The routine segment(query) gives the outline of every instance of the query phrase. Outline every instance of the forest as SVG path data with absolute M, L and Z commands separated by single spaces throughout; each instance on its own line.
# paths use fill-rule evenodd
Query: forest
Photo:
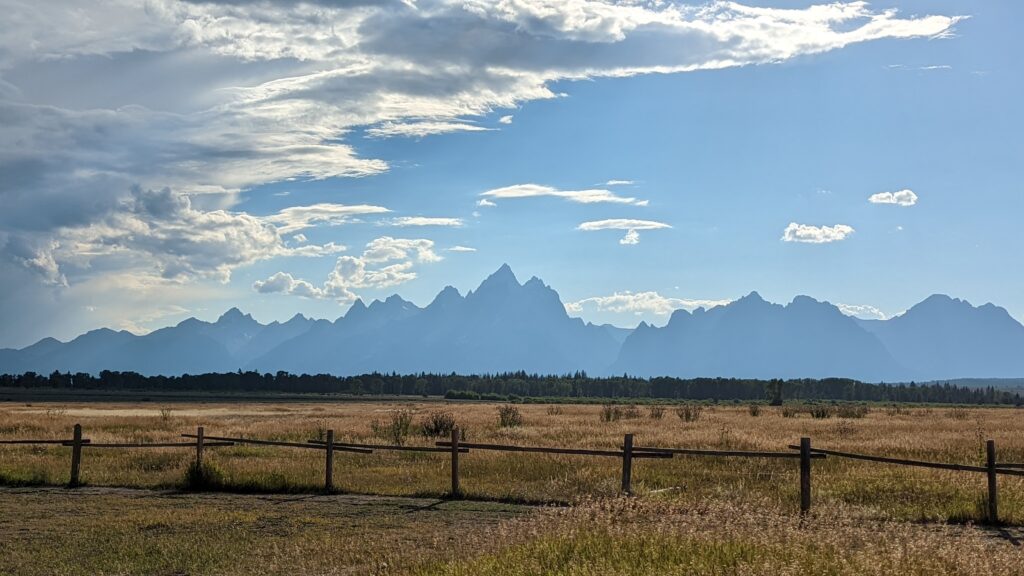
M 843 378 L 776 380 L 720 378 L 680 378 L 592 377 L 583 372 L 563 375 L 543 375 L 514 372 L 481 375 L 372 373 L 357 376 L 311 375 L 306 374 L 237 372 L 174 376 L 145 376 L 132 372 L 103 371 L 97 376 L 85 373 L 63 373 L 55 371 L 48 376 L 30 372 L 18 375 L 0 375 L 0 388 L 40 388 L 94 390 L 337 394 L 377 396 L 444 396 L 449 399 L 464 400 L 597 399 L 745 401 L 765 401 L 775 404 L 788 400 L 822 400 L 874 402 L 941 403 L 983 405 L 1023 405 L 1024 401 L 1019 391 L 1000 390 L 990 386 L 975 388 L 944 383 L 871 384 Z

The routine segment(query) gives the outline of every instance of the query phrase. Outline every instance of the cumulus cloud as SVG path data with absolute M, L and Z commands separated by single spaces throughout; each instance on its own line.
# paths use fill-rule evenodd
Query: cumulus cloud
M 908 189 L 904 189 L 896 192 L 882 192 L 871 195 L 868 199 L 870 203 L 877 204 L 892 204 L 907 207 L 915 205 L 918 200 L 918 196 L 912 191 Z
M 489 190 L 480 194 L 483 198 L 481 202 L 490 198 L 499 199 L 514 199 L 538 197 L 556 197 L 583 204 L 608 203 L 640 205 L 646 205 L 646 201 L 641 201 L 632 197 L 623 197 L 603 189 L 571 190 L 560 190 L 553 187 L 534 184 L 520 184 Z
M 375 289 L 390 287 L 410 281 L 418 277 L 412 269 L 415 264 L 438 262 L 442 258 L 434 251 L 434 242 L 426 239 L 398 239 L 390 237 L 380 237 L 368 243 L 361 257 L 347 256 L 338 257 L 332 270 L 322 286 L 316 286 L 308 281 L 293 277 L 290 273 L 278 272 L 266 279 L 253 283 L 253 290 L 262 293 L 279 293 L 317 299 L 333 299 L 343 303 L 354 301 L 357 297 L 355 290 L 368 288 Z
M 512 124 L 513 120 L 513 115 L 504 115 L 499 118 L 498 122 L 501 124 L 508 125 Z
M 791 222 L 786 228 L 781 239 L 786 242 L 811 243 L 816 244 L 829 243 L 843 240 L 855 232 L 854 228 L 848 225 L 840 224 L 832 226 L 817 226 L 801 224 Z
M 580 314 L 589 309 L 603 312 L 630 313 L 637 315 L 650 314 L 658 316 L 666 316 L 679 309 L 683 309 L 691 311 L 697 308 L 711 308 L 728 304 L 730 300 L 714 300 L 684 299 L 664 296 L 655 291 L 638 292 L 625 291 L 613 293 L 609 296 L 595 296 L 564 304 L 569 313 Z
M 640 239 L 639 230 L 652 230 L 673 228 L 669 224 L 661 222 L 648 220 L 628 219 L 606 219 L 602 220 L 584 222 L 577 226 L 577 230 L 588 231 L 611 230 L 627 230 L 626 234 L 618 241 L 622 245 L 635 245 L 639 243 Z
M 845 315 L 864 319 L 885 320 L 889 317 L 885 313 L 875 306 L 867 305 L 836 304 L 837 308 Z
M 418 216 L 414 217 L 398 217 L 387 220 L 383 223 L 388 225 L 400 227 L 421 227 L 430 226 L 453 227 L 461 227 L 464 221 L 460 218 L 448 217 L 423 217 Z

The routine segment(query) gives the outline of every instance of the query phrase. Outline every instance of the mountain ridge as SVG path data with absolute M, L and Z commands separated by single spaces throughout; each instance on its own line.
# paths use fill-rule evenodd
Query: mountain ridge
M 863 320 L 848 316 L 833 304 L 800 294 L 784 305 L 765 301 L 756 290 L 723 306 L 673 311 L 664 327 L 641 322 L 635 329 L 593 324 L 569 315 L 557 292 L 535 275 L 522 284 L 506 263 L 464 295 L 447 285 L 423 308 L 396 294 L 367 303 L 359 298 L 335 321 L 296 315 L 286 321 L 263 324 L 234 306 L 212 322 L 191 318 L 142 336 L 99 327 L 64 343 L 49 337 L 19 350 L 0 349 L 0 373 L 132 371 L 151 376 L 244 370 L 343 375 L 372 372 L 492 373 L 523 370 L 534 373 L 628 374 L 639 376 L 786 378 L 848 377 L 866 381 L 938 380 L 956 378 L 1018 378 L 1024 376 L 1024 327 L 1004 309 L 990 303 L 975 307 L 967 301 L 936 293 L 889 320 Z

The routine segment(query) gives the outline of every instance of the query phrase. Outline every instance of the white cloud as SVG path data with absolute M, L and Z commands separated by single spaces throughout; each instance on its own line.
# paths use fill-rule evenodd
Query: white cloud
M 892 204 L 907 207 L 915 205 L 918 200 L 918 196 L 912 191 L 908 189 L 904 189 L 896 192 L 882 192 L 871 195 L 868 199 L 870 203 L 879 204 Z
M 482 198 L 476 202 L 476 206 L 481 207 L 494 207 L 498 205 L 492 201 L 485 198 Z
M 475 252 L 478 250 L 475 248 L 465 246 L 457 245 L 447 249 L 447 251 L 456 252 L 462 252 L 464 253 Z
M 864 319 L 870 319 L 885 320 L 889 317 L 885 313 L 876 307 L 869 305 L 860 305 L 836 304 L 837 308 L 845 315 Z
M 597 296 L 566 303 L 565 307 L 570 313 L 579 314 L 584 312 L 588 309 L 605 312 L 630 313 L 638 315 L 651 314 L 658 316 L 666 316 L 679 309 L 693 310 L 697 308 L 711 308 L 728 304 L 730 300 L 713 300 L 683 299 L 664 296 L 655 291 L 639 292 L 624 291 L 615 293 L 609 296 Z
M 639 243 L 639 232 L 635 229 L 629 229 L 624 237 L 619 240 L 620 245 L 634 245 Z
M 383 207 L 370 205 L 348 205 L 328 203 L 322 203 L 306 206 L 295 206 L 283 209 L 277 214 L 265 217 L 265 220 L 278 226 L 278 231 L 283 234 L 287 234 L 312 227 L 318 224 L 339 225 L 352 222 L 354 217 L 361 215 L 388 213 L 389 209 Z
M 433 250 L 434 242 L 426 239 L 397 239 L 390 237 L 382 237 L 369 242 L 361 257 L 342 256 L 337 259 L 333 269 L 322 286 L 316 286 L 305 280 L 295 278 L 289 273 L 279 272 L 266 279 L 253 283 L 253 289 L 261 293 L 278 293 L 318 299 L 334 299 L 344 303 L 353 301 L 357 296 L 354 290 L 367 288 L 376 289 L 390 287 L 410 281 L 418 277 L 412 269 L 416 263 L 432 263 L 442 259 Z
M 513 120 L 513 116 L 511 115 L 506 115 L 501 117 L 500 117 L 498 121 L 501 124 L 508 125 L 512 124 Z
M 383 222 L 384 224 L 401 227 L 418 227 L 431 226 L 454 227 L 459 227 L 463 225 L 463 221 L 461 218 L 443 217 L 397 217 Z
M 538 197 L 558 197 L 577 203 L 587 204 L 600 203 L 610 203 L 640 205 L 646 205 L 646 201 L 640 201 L 635 198 L 619 196 L 607 190 L 599 189 L 577 190 L 560 190 L 553 187 L 534 184 L 520 184 L 489 190 L 480 194 L 485 200 L 489 198 L 512 199 Z
M 617 186 L 630 185 L 634 184 L 634 180 L 618 180 L 614 179 L 606 182 L 605 185 L 608 186 Z
M 407 137 L 421 138 L 431 135 L 459 132 L 470 132 L 489 131 L 493 129 L 462 122 L 411 122 L 407 123 L 397 122 L 385 122 L 378 126 L 366 130 L 367 135 L 374 138 Z
M 304 243 L 307 241 L 307 237 L 303 234 L 299 233 L 294 235 L 293 234 L 292 239 L 296 242 L 300 243 Z
M 792 221 L 786 228 L 781 239 L 786 242 L 811 243 L 817 244 L 834 242 L 843 240 L 856 231 L 851 226 L 840 224 L 833 226 L 818 226 L 799 224 Z
M 648 220 L 626 219 L 607 219 L 603 220 L 584 222 L 577 226 L 577 230 L 587 231 L 610 230 L 627 230 L 625 236 L 618 241 L 622 245 L 635 245 L 640 242 L 639 231 L 644 230 L 666 229 L 671 228 L 671 225 L 660 222 Z

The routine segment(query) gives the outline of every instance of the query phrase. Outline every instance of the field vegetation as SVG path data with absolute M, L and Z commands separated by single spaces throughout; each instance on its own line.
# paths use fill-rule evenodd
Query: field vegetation
M 462 527 L 440 509 L 429 529 L 401 515 L 378 518 L 366 537 L 394 538 L 423 554 L 388 555 L 381 548 L 373 568 L 355 561 L 350 542 L 328 554 L 318 540 L 333 520 L 316 520 L 316 506 L 285 521 L 271 548 L 253 548 L 238 564 L 237 573 L 282 573 L 291 558 L 310 573 L 347 573 L 326 566 L 362 566 L 351 573 L 496 574 L 812 573 L 817 574 L 892 573 L 1010 573 L 1021 569 L 1018 526 L 1024 523 L 1024 480 L 1000 476 L 1000 516 L 1009 526 L 996 531 L 969 527 L 984 517 L 985 475 L 911 468 L 833 458 L 813 462 L 814 505 L 810 517 L 800 519 L 797 461 L 678 457 L 668 460 L 639 460 L 633 466 L 634 499 L 618 498 L 621 460 L 610 458 L 472 451 L 460 459 L 462 487 L 470 499 L 494 502 L 492 521 Z M 296 441 L 322 439 L 331 428 L 340 441 L 431 446 L 459 425 L 468 441 L 618 450 L 625 433 L 634 433 L 636 446 L 777 451 L 809 435 L 816 447 L 933 461 L 982 465 L 985 439 L 995 439 L 1001 462 L 1024 462 L 1024 413 L 1014 408 L 967 408 L 830 404 L 769 406 L 744 404 L 666 406 L 409 402 L 293 403 L 0 405 L 0 438 L 67 439 L 75 422 L 93 442 L 173 442 L 202 424 L 208 435 Z M 323 485 L 323 452 L 290 448 L 240 445 L 207 449 L 208 469 L 190 472 L 193 449 L 83 449 L 82 481 L 109 505 L 100 516 L 87 518 L 95 529 L 128 517 L 92 546 L 156 546 L 166 565 L 183 566 L 177 573 L 225 573 L 222 554 L 242 556 L 251 531 L 224 542 L 224 552 L 194 566 L 132 531 L 132 523 L 161 526 L 150 535 L 184 532 L 187 516 L 212 532 L 217 522 L 239 522 L 238 529 L 259 522 L 241 502 L 265 503 L 272 493 L 318 493 Z M 368 455 L 336 452 L 334 481 L 340 493 L 435 499 L 447 495 L 450 459 L 446 454 L 379 451 Z M 0 502 L 7 529 L 61 515 L 24 487 L 61 485 L 69 480 L 69 447 L 0 445 L 0 486 Z M 91 553 L 91 570 L 57 569 L 80 557 L 55 558 L 31 538 L 0 538 L 0 573 L 34 573 L 17 563 L 42 554 L 51 569 L 37 573 L 134 573 Z M 174 496 L 210 509 L 210 526 L 188 513 L 179 519 L 158 507 L 147 513 L 116 491 L 124 488 L 171 489 Z M 51 525 L 43 531 L 73 549 L 86 541 Z M 431 552 L 441 539 L 463 553 L 448 556 Z M 235 494 L 180 494 L 191 485 Z M 572 504 L 569 508 L 523 507 L 521 504 Z M 69 497 L 79 492 L 40 488 Z M 311 496 L 311 501 L 358 496 Z M 1012 569 L 1001 561 L 1018 558 Z M 357 537 L 342 530 L 336 538 Z

